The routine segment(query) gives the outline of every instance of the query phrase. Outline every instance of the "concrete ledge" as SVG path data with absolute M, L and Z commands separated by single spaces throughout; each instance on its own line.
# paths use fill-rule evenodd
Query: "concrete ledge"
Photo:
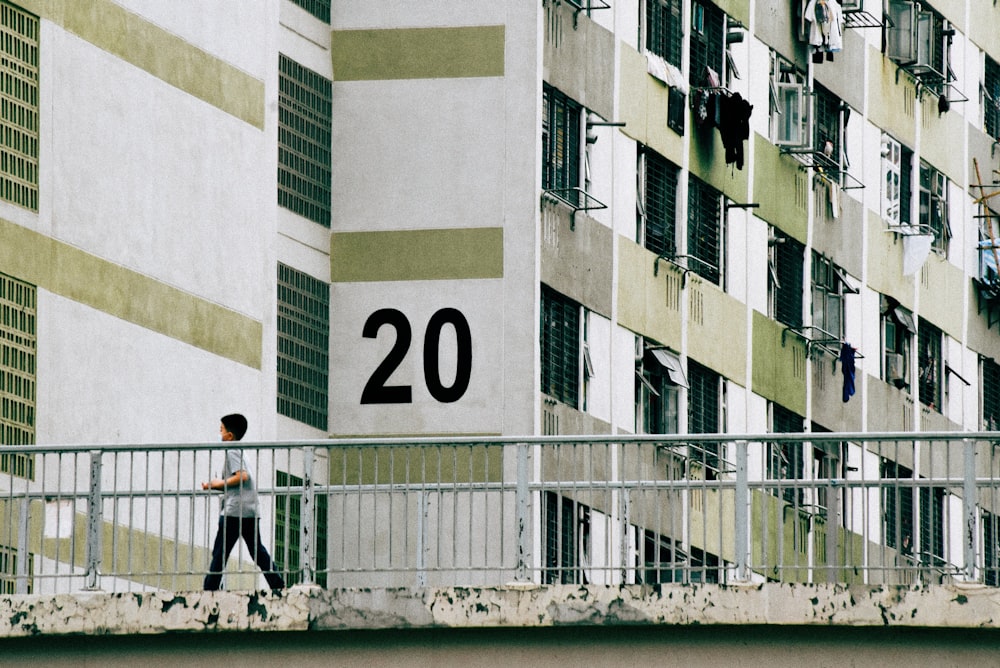
M 484 588 L 310 589 L 293 588 L 282 592 L 79 593 L 50 596 L 12 596 L 0 598 L 0 637 L 51 635 L 134 635 L 176 632 L 355 630 L 441 628 L 510 628 L 571 626 L 660 625 L 755 625 L 960 628 L 997 628 L 1000 611 L 1000 589 L 977 586 L 946 585 L 922 587 L 770 584 L 747 586 L 683 585 L 602 587 L 598 586 L 514 586 Z

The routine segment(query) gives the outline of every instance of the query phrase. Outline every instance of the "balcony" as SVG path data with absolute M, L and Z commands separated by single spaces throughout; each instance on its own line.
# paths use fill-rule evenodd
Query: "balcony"
M 364 441 L 241 444 L 252 469 L 258 473 L 263 538 L 290 584 L 331 589 L 358 587 L 434 587 L 568 584 L 613 586 L 677 583 L 753 584 L 766 582 L 895 585 L 956 583 L 1000 585 L 1000 460 L 994 450 L 997 434 L 816 434 L 743 436 L 668 436 Z M 7 594 L 57 594 L 79 592 L 164 592 L 200 590 L 217 521 L 219 494 L 201 490 L 200 481 L 219 474 L 223 452 L 219 444 L 97 447 L 5 446 L 0 451 L 3 491 L 0 500 L 0 585 Z M 254 591 L 264 583 L 249 555 L 234 553 L 226 571 L 226 590 Z

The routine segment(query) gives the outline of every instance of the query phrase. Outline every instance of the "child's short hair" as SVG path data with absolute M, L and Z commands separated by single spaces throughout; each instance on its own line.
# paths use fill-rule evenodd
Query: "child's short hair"
M 247 430 L 248 425 L 247 420 L 243 415 L 238 413 L 226 415 L 220 419 L 227 431 L 233 434 L 234 438 L 238 441 L 242 439 Z

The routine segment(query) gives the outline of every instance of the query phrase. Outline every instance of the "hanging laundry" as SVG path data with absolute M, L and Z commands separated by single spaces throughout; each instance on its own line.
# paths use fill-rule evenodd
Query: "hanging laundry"
M 692 98 L 694 111 L 693 118 L 698 127 L 713 127 L 719 125 L 721 113 L 719 108 L 722 91 L 719 75 L 712 69 L 706 66 L 703 71 L 702 80 L 703 86 L 695 91 Z
M 749 138 L 749 119 L 752 113 L 753 106 L 738 93 L 720 96 L 720 115 L 719 130 L 725 150 L 725 159 L 727 164 L 735 163 L 737 168 L 742 170 L 744 163 L 744 141 Z
M 804 12 L 804 19 L 810 23 L 807 41 L 813 48 L 812 59 L 814 63 L 821 63 L 824 59 L 832 61 L 834 54 L 842 49 L 843 33 L 843 12 L 837 0 L 809 0 Z
M 842 399 L 844 403 L 848 402 L 850 398 L 855 392 L 855 350 L 849 343 L 843 342 L 839 358 L 840 359 L 843 376 L 843 394 Z

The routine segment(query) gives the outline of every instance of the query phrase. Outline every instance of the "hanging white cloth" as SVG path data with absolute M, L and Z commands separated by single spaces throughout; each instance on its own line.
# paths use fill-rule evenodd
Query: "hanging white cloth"
M 842 50 L 843 18 L 843 12 L 837 0 L 809 0 L 804 11 L 803 17 L 810 24 L 808 39 L 809 44 L 822 50 L 834 52 Z
M 923 265 L 930 253 L 934 237 L 933 235 L 921 234 L 909 234 L 903 236 L 903 276 L 913 276 Z
M 839 219 L 840 215 L 841 193 L 839 184 L 829 180 L 827 182 L 827 189 L 830 215 L 834 219 Z
M 648 52 L 646 53 L 647 67 L 647 72 L 654 77 L 669 86 L 678 89 L 687 94 L 687 83 L 680 69 L 673 65 L 667 62 L 659 55 Z

